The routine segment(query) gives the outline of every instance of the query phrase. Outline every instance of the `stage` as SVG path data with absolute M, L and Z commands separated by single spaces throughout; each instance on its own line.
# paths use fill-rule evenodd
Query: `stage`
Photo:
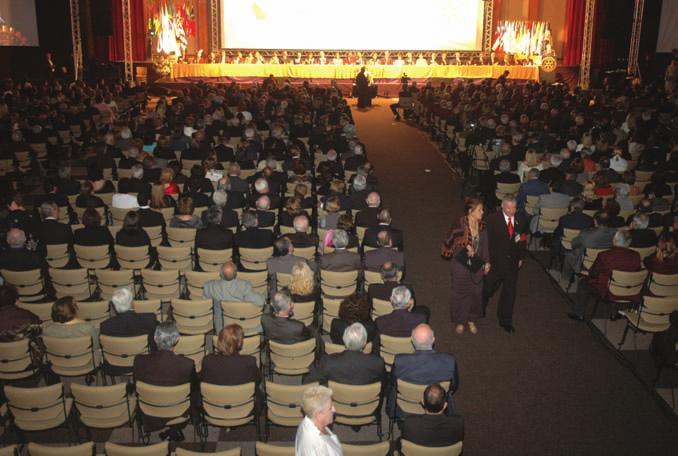
M 360 70 L 360 65 L 308 65 L 274 64 L 192 64 L 179 63 L 172 66 L 171 78 L 176 79 L 192 80 L 196 78 L 200 78 L 221 80 L 228 79 L 237 81 L 241 78 L 264 78 L 272 75 L 277 78 L 304 79 L 353 80 Z M 508 70 L 510 79 L 539 81 L 539 68 L 535 66 L 470 65 L 432 65 L 426 66 L 406 65 L 400 66 L 392 65 L 367 66 L 367 70 L 374 81 L 379 84 L 381 80 L 398 80 L 405 74 L 413 80 L 424 81 L 431 79 L 454 79 L 458 78 L 473 79 L 497 78 Z

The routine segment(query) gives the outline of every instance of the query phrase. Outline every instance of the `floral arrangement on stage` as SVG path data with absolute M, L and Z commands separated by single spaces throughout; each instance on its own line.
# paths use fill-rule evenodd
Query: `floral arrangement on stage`
M 148 2 L 148 33 L 151 38 L 157 40 L 155 50 L 158 54 L 173 55 L 178 58 L 185 54 L 189 37 L 195 36 L 197 28 L 196 21 L 195 9 L 192 1 L 179 2 L 163 0 L 152 0 Z
M 496 52 L 502 52 L 505 54 L 510 54 L 529 59 L 535 57 L 553 56 L 552 37 L 551 29 L 549 23 L 544 21 L 499 21 L 495 35 L 495 40 L 492 49 Z

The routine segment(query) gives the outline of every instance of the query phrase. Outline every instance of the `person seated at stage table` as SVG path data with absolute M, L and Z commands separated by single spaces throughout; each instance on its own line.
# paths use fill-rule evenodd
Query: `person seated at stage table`
M 401 66 L 405 64 L 405 62 L 400 53 L 398 53 L 395 60 L 393 61 L 393 65 Z
M 318 64 L 322 65 L 326 65 L 327 63 L 327 59 L 325 55 L 324 51 L 320 51 L 319 56 L 319 57 L 316 62 Z
M 280 64 L 280 61 L 278 57 L 277 53 L 274 52 L 270 59 L 268 63 L 271 64 Z
M 254 55 L 254 62 L 252 63 L 259 64 L 264 64 L 265 62 L 264 58 L 260 52 L 258 51 L 256 51 Z
M 453 60 L 452 59 L 451 65 L 464 65 L 464 63 L 462 60 L 460 52 L 455 52 L 455 54 Z
M 420 53 L 417 58 L 415 64 L 417 66 L 427 66 L 428 64 L 428 60 L 424 57 L 423 53 Z
M 448 65 L 448 57 L 446 52 L 443 52 L 439 58 L 438 58 L 436 63 L 442 65 Z
M 332 64 L 335 65 L 343 65 L 343 60 L 338 52 L 336 52 L 334 57 L 332 60 Z
M 432 52 L 430 56 L 429 62 L 429 65 L 434 65 L 438 63 L 437 60 L 437 56 L 435 52 Z
M 288 64 L 290 63 L 290 59 L 287 50 L 284 50 L 280 58 L 279 59 L 279 63 L 282 64 Z
M 304 62 L 301 52 L 297 52 L 296 56 L 292 61 L 293 64 L 298 65 L 303 64 Z
M 384 53 L 384 57 L 381 59 L 381 63 L 384 65 L 392 65 L 393 63 L 392 57 L 391 56 L 390 51 L 386 50 Z

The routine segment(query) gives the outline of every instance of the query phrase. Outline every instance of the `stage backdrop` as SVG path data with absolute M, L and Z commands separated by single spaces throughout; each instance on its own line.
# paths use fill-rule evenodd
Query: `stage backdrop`
M 37 29 L 35 0 L 0 0 L 0 46 L 39 46 Z
M 483 0 L 419 0 L 413 3 L 409 0 L 393 0 L 386 2 L 363 0 L 284 0 L 222 0 L 222 47 L 238 49 L 327 49 L 390 50 L 406 49 L 413 50 L 479 50 L 482 44 Z

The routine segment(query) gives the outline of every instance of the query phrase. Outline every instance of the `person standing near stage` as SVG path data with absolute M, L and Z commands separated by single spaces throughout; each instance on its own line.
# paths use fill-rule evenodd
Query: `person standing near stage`
M 371 106 L 371 98 L 370 94 L 369 81 L 368 77 L 366 73 L 366 67 L 362 66 L 360 71 L 356 77 L 355 81 L 356 87 L 356 93 L 358 100 L 357 108 L 363 108 Z
M 476 320 L 481 317 L 482 311 L 483 285 L 484 277 L 491 271 L 487 231 L 483 220 L 484 206 L 482 200 L 476 197 L 468 197 L 465 202 L 465 214 L 461 219 L 458 228 L 452 229 L 442 248 L 442 255 L 452 259 L 452 288 L 451 317 L 456 333 L 462 335 L 467 324 L 471 334 L 477 334 L 478 330 L 475 324 Z
M 509 333 L 514 333 L 514 329 L 512 317 L 516 295 L 519 270 L 522 266 L 526 252 L 526 235 L 528 228 L 528 223 L 524 215 L 516 213 L 517 205 L 515 197 L 511 195 L 507 195 L 502 199 L 500 211 L 490 214 L 486 220 L 489 244 L 491 269 L 485 281 L 483 293 L 483 309 L 486 309 L 489 298 L 501 287 L 502 289 L 497 308 L 497 313 L 500 326 Z

